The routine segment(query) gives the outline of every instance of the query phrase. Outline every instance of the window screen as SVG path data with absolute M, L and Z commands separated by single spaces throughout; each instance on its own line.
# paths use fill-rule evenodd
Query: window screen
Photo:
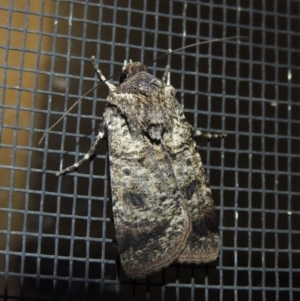
M 300 66 L 299 62 L 300 20 L 300 1 L 240 1 L 236 0 L 166 1 L 57 1 L 47 0 L 23 1 L 1 0 L 0 7 L 0 232 L 0 300 L 277 300 L 300 300 L 300 231 L 299 92 Z M 93 142 L 103 118 L 108 90 L 104 84 L 88 95 L 46 137 L 42 144 L 37 144 L 45 130 L 55 123 L 76 100 L 98 82 L 89 58 L 94 54 L 104 75 L 108 77 L 121 71 L 124 59 L 146 63 L 167 52 L 196 42 L 239 35 L 247 36 L 249 40 L 235 40 L 204 45 L 184 50 L 162 59 L 149 66 L 148 71 L 161 79 L 166 65 L 170 64 L 170 79 L 187 118 L 192 125 L 204 131 L 228 134 L 227 138 L 210 140 L 197 138 L 197 145 L 207 172 L 219 220 L 222 244 L 219 259 L 206 265 L 174 264 L 144 279 L 135 281 L 126 277 L 118 258 L 112 210 L 107 141 L 100 141 L 93 162 L 82 165 L 76 173 L 58 178 L 54 173 L 82 158 Z

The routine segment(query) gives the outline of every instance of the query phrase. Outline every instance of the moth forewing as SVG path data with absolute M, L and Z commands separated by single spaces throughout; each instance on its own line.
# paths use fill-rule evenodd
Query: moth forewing
M 104 121 L 108 128 L 108 136 L 112 194 L 114 220 L 116 231 L 118 249 L 123 268 L 129 277 L 134 278 L 144 277 L 167 266 L 177 258 L 184 249 L 191 230 L 190 218 L 179 190 L 171 167 L 161 145 L 152 146 L 152 142 L 144 135 L 136 136 L 133 140 L 125 119 L 121 115 L 117 107 L 108 105 L 105 112 Z

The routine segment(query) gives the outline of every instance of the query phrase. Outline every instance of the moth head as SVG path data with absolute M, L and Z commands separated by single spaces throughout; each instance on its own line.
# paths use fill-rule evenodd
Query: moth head
M 122 69 L 122 73 L 120 74 L 119 81 L 120 84 L 125 81 L 129 78 L 135 75 L 140 72 L 145 71 L 147 71 L 145 65 L 139 62 L 132 62 L 132 60 L 130 60 L 128 64 L 126 60 L 124 61 L 124 65 Z

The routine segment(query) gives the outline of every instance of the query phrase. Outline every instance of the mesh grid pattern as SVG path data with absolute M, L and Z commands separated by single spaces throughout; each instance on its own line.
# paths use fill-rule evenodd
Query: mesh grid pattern
M 0 4 L 0 96 L 0 298 L 30 300 L 237 300 L 300 300 L 300 225 L 299 120 L 300 116 L 299 79 L 300 1 L 221 1 L 61 1 L 20 1 L 2 0 Z M 149 72 L 160 78 L 168 62 L 171 66 L 171 85 L 177 89 L 177 99 L 182 103 L 187 119 L 196 127 L 206 131 L 227 133 L 227 138 L 208 141 L 198 139 L 197 144 L 206 168 L 219 218 L 222 243 L 220 255 L 216 262 L 199 266 L 174 263 L 169 267 L 142 280 L 133 281 L 125 276 L 118 258 L 113 221 L 107 149 L 107 141 L 101 141 L 97 148 L 97 155 L 92 163 L 81 166 L 78 172 L 61 178 L 54 176 L 57 171 L 72 164 L 84 155 L 94 140 L 101 122 L 108 92 L 104 85 L 86 97 L 46 138 L 42 145 L 37 144 L 46 128 L 51 125 L 85 92 L 97 83 L 90 60 L 90 56 L 95 55 L 102 71 L 107 77 L 120 71 L 125 58 L 147 63 L 167 51 L 207 39 L 222 38 L 237 35 L 248 36 L 249 40 L 210 44 L 184 50 L 157 62 L 149 67 Z

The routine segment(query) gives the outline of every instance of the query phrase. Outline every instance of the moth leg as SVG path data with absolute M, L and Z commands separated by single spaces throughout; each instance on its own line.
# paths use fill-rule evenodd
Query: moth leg
M 194 133 L 194 137 L 200 137 L 200 136 L 204 137 L 208 139 L 215 138 L 223 138 L 227 137 L 227 134 L 210 133 L 202 132 L 199 130 L 195 130 Z
M 170 85 L 170 74 L 169 69 L 170 71 L 170 65 L 167 65 L 164 72 L 162 79 L 162 81 L 168 85 Z
M 106 137 L 106 132 L 103 125 L 102 125 L 95 140 L 93 144 L 89 150 L 83 158 L 79 161 L 70 166 L 63 170 L 56 173 L 56 176 L 60 176 L 63 175 L 76 171 L 78 167 L 84 163 L 86 161 L 91 160 L 92 156 L 93 157 L 95 150 L 96 147 L 99 141 L 105 137 Z
M 93 65 L 95 72 L 100 82 L 104 82 L 108 87 L 111 92 L 115 91 L 116 90 L 116 86 L 107 81 L 101 70 L 100 70 L 98 65 L 97 64 L 95 60 L 95 56 L 92 56 L 91 59 L 91 61 Z

